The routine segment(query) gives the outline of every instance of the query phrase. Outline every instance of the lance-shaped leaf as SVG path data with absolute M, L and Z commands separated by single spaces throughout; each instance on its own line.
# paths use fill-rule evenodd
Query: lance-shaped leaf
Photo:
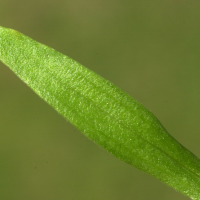
M 168 185 L 172 187 L 195 200 L 200 199 L 200 160 L 194 155 L 180 144 L 171 136 L 168 133 L 155 116 L 143 106 L 117 87 L 72 59 L 58 52 L 53 49 L 41 44 L 26 36 L 14 30 L 0 27 L 0 60 L 8 66 L 12 71 L 41 97 L 88 137 L 106 150 L 125 162 L 135 167 L 152 175 Z

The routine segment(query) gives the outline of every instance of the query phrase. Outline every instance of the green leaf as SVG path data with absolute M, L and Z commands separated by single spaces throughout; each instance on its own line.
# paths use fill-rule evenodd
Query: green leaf
M 168 133 L 155 116 L 143 106 L 117 87 L 72 59 L 46 46 L 41 44 L 22 34 L 14 30 L 0 27 L 0 60 L 4 63 L 22 80 L 38 94 L 42 98 L 53 107 L 63 116 L 73 124 L 89 138 L 121 160 L 137 168 L 154 176 L 163 182 L 195 200 L 200 199 L 200 160 L 194 155 L 180 144 L 171 136 Z

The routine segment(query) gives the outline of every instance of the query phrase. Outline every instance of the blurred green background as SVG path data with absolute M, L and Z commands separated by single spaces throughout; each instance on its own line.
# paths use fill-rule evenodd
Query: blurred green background
M 200 158 L 200 129 L 199 125 L 200 113 L 200 53 L 200 1 L 178 0 L 153 1 L 109 0 L 36 0 L 32 1 L 18 0 L 0 1 L 0 26 L 16 29 L 38 41 L 52 47 L 61 52 L 71 57 L 115 84 L 144 105 L 153 112 L 172 135 L 181 143 Z M 170 199 L 183 200 L 190 199 L 180 194 L 149 175 L 142 172 L 120 161 L 96 145 L 82 134 L 35 94 L 4 65 L 0 62 L 0 199 L 5 200 L 129 200 L 135 199 L 140 200 Z

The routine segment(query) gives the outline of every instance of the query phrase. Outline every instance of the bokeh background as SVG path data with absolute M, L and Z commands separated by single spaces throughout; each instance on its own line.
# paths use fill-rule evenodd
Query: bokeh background
M 155 114 L 170 133 L 182 144 L 200 157 L 200 54 L 200 1 L 196 0 L 156 0 L 152 1 L 142 0 L 38 0 L 31 1 L 22 0 L 8 0 L 0 2 L 0 25 L 6 27 L 15 29 L 71 57 L 115 84 L 144 105 Z M 0 199 L 5 200 L 131 200 L 153 200 L 157 199 L 168 200 L 185 200 L 190 199 L 175 191 L 149 175 L 134 168 L 115 158 L 88 139 L 41 99 L 9 70 L 6 66 L 0 63 Z

